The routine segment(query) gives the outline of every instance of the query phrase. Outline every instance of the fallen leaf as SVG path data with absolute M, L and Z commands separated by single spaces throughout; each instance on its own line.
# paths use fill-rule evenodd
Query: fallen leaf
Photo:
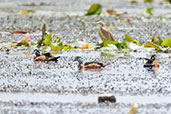
M 51 52 L 52 55 L 62 54 L 62 52 Z
M 75 49 L 75 48 L 71 46 L 66 45 L 62 47 L 64 48 L 62 49 Z
M 107 9 L 107 13 L 110 15 L 114 15 L 119 16 L 125 13 L 120 12 L 117 12 L 112 9 Z
M 90 7 L 85 15 L 96 15 L 94 14 L 99 15 L 100 15 L 102 11 L 102 5 L 97 3 L 94 4 L 90 6 L 92 7 Z
M 107 26 L 107 28 L 112 29 L 116 29 L 116 27 L 112 26 Z
M 86 44 L 79 48 L 82 49 L 87 49 L 92 47 L 87 43 L 88 44 Z
M 129 49 L 128 44 L 128 40 L 127 42 L 124 38 L 121 43 L 116 44 L 117 48 L 120 49 Z
M 125 39 L 129 42 L 133 42 L 134 40 L 132 37 L 126 34 L 125 35 Z
M 142 14 L 147 15 L 154 15 L 154 9 L 152 8 L 146 8 L 142 13 Z
M 110 47 L 110 48 L 103 48 L 107 50 L 110 49 L 111 51 L 111 47 L 113 50 L 114 49 L 118 48 L 116 49 L 127 49 L 127 43 L 126 45 L 125 41 L 121 42 L 121 43 L 117 41 L 113 41 L 107 40 L 105 42 L 104 40 L 100 47 L 99 47 L 96 49 L 106 47 Z M 116 47 L 116 48 L 115 48 L 115 47 Z
M 47 34 L 45 38 L 44 39 L 43 44 L 47 45 L 51 45 L 52 41 L 52 37 L 51 39 L 52 34 Z
M 134 39 L 130 36 L 126 34 L 125 35 L 125 40 L 129 42 L 132 42 L 140 46 L 142 46 L 142 43 L 137 41 L 137 40 Z
M 20 46 L 24 45 L 25 46 L 30 47 L 31 43 L 31 36 L 28 35 L 26 36 L 19 41 L 16 45 L 16 46 Z
M 144 3 L 153 3 L 155 1 L 153 0 L 144 0 Z
M 136 114 L 137 110 L 138 110 L 139 106 L 138 104 L 133 104 L 132 103 L 131 108 L 128 114 Z
M 137 4 L 139 2 L 136 0 L 132 0 L 131 3 L 133 4 Z
M 45 46 L 42 46 L 44 47 L 41 49 L 45 50 L 49 47 Z
M 113 54 L 107 53 L 103 53 L 102 51 L 101 56 L 114 57 L 116 56 Z
M 24 55 L 29 56 L 33 53 L 23 52 Z
M 14 34 L 26 34 L 28 32 L 18 30 L 14 30 L 13 33 Z
M 165 39 L 162 43 L 161 45 L 163 46 L 170 47 L 171 47 L 171 38 L 167 38 L 169 39 Z
M 37 12 L 35 11 L 37 10 L 29 9 L 24 9 L 26 10 L 22 10 L 22 14 L 33 13 Z
M 54 43 L 58 43 L 62 40 L 61 39 L 60 37 L 56 37 L 53 42 Z
M 152 42 L 149 42 L 145 44 L 144 47 L 152 47 L 156 49 L 157 50 L 161 50 L 161 48 L 156 44 Z
M 127 18 L 129 19 L 126 19 L 123 21 L 129 23 L 133 20 L 131 18 Z
M 163 0 L 168 3 L 170 2 L 171 4 L 171 0 Z
M 61 40 L 58 44 L 58 46 L 63 46 L 63 41 Z
M 163 42 L 161 38 L 159 36 L 153 35 L 151 39 L 152 42 L 160 46 L 161 46 L 162 42 Z
M 62 50 L 62 47 L 60 46 L 51 46 L 51 50 L 54 51 L 58 51 Z

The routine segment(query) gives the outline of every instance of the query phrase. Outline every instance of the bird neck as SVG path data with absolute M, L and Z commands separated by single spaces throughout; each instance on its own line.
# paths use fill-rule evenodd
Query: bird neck
M 39 52 L 35 52 L 34 55 L 36 57 L 37 57 L 41 56 Z
M 78 61 L 79 65 L 84 63 L 83 62 L 80 58 L 77 58 L 76 61 Z

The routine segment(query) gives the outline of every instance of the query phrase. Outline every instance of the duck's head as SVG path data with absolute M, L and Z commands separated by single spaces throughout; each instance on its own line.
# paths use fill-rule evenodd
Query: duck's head
M 155 59 L 159 60 L 159 56 L 158 58 L 155 54 L 151 56 L 152 61 L 153 60 L 157 60 Z
M 35 57 L 41 56 L 40 51 L 38 49 L 34 49 L 33 53 Z
M 80 56 L 77 56 L 74 60 L 79 62 L 79 64 L 83 64 L 83 63 Z

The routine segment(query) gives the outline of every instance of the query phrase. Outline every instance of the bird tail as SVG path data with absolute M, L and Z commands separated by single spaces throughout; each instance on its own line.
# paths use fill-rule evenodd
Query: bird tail
M 108 65 L 111 65 L 111 63 L 106 63 L 108 64 L 103 64 L 102 67 L 104 67 Z
M 151 68 L 155 66 L 151 64 L 144 64 L 144 68 Z
M 57 62 L 60 57 L 60 56 L 56 57 L 51 57 L 50 56 L 49 61 L 56 61 Z

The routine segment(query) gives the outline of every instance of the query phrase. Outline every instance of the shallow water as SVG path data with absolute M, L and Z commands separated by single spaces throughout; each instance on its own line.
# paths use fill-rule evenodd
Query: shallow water
M 53 38 L 59 36 L 68 43 L 79 41 L 84 41 L 90 43 L 101 41 L 97 31 L 100 26 L 93 23 L 102 20 L 108 25 L 116 27 L 116 29 L 111 29 L 117 40 L 124 38 L 124 34 L 129 34 L 135 39 L 144 43 L 148 41 L 154 33 L 164 39 L 171 37 L 171 15 L 170 13 L 171 5 L 164 3 L 163 5 L 159 5 L 160 0 L 158 0 L 153 4 L 143 4 L 142 1 L 135 5 L 130 4 L 128 0 L 114 0 L 116 1 L 106 0 L 94 1 L 90 0 L 82 1 L 78 0 L 62 1 L 56 1 L 52 0 L 35 2 L 33 1 L 22 1 L 18 0 L 8 1 L 0 0 L 0 69 L 0 113 L 33 113 L 37 114 L 44 113 L 93 113 L 106 114 L 111 113 L 124 114 L 129 112 L 131 104 L 135 103 L 139 104 L 138 114 L 162 114 L 171 113 L 171 85 L 170 87 L 171 79 L 170 80 L 171 72 L 171 53 L 157 52 L 153 49 L 144 48 L 137 51 L 133 50 L 99 51 L 101 50 L 95 51 L 91 49 L 87 50 L 63 50 L 61 54 L 54 56 L 62 56 L 57 63 L 43 63 L 35 64 L 33 61 L 33 55 L 27 56 L 22 53 L 27 52 L 32 52 L 32 48 L 28 49 L 23 47 L 15 48 L 11 48 L 9 44 L 3 43 L 9 41 L 18 41 L 26 35 L 20 34 L 11 34 L 10 32 L 17 29 L 27 31 L 32 30 L 36 31 L 29 34 L 34 42 L 41 38 L 41 27 L 45 22 L 47 25 L 47 30 L 53 34 Z M 77 56 L 81 56 L 84 62 L 91 61 L 97 61 L 105 63 L 110 63 L 110 65 L 99 71 L 79 71 L 77 67 L 78 63 L 73 60 Z M 160 59 L 159 61 L 160 65 L 159 69 L 154 73 L 143 68 L 144 61 L 142 58 L 149 58 L 151 54 L 156 54 Z M 104 7 L 102 16 L 84 16 L 85 11 L 93 2 L 100 2 Z M 97 103 L 98 95 L 112 93 L 116 96 L 117 103 L 113 103 L 99 104 Z M 119 12 L 126 12 L 129 13 L 121 16 L 110 16 L 104 11 L 109 8 L 113 8 Z M 156 13 L 152 16 L 143 16 L 139 13 L 147 7 L 154 7 Z M 36 13 L 25 15 L 20 14 L 22 9 L 35 9 Z M 115 55 L 114 57 L 110 57 L 102 56 L 102 53 L 111 53 Z M 129 18 L 133 19 L 131 23 L 124 22 L 124 20 Z M 34 2 L 36 6 L 30 6 L 28 5 Z M 44 5 L 40 6 L 40 2 L 44 3 Z
M 90 94 L 86 95 L 76 94 L 64 94 L 46 93 L 0 93 L 0 101 L 5 102 L 15 101 L 18 102 L 26 101 L 29 102 L 44 102 L 51 103 L 55 102 L 66 103 L 91 103 L 89 104 L 96 103 L 97 105 L 98 96 L 101 94 Z M 170 98 L 171 100 L 171 96 L 165 97 L 155 95 L 147 96 L 137 96 L 139 95 L 133 96 L 118 96 L 117 94 L 116 99 L 117 97 L 117 103 L 134 104 L 132 103 L 143 104 L 152 104 L 159 103 L 157 104 L 166 103 L 171 103 Z

